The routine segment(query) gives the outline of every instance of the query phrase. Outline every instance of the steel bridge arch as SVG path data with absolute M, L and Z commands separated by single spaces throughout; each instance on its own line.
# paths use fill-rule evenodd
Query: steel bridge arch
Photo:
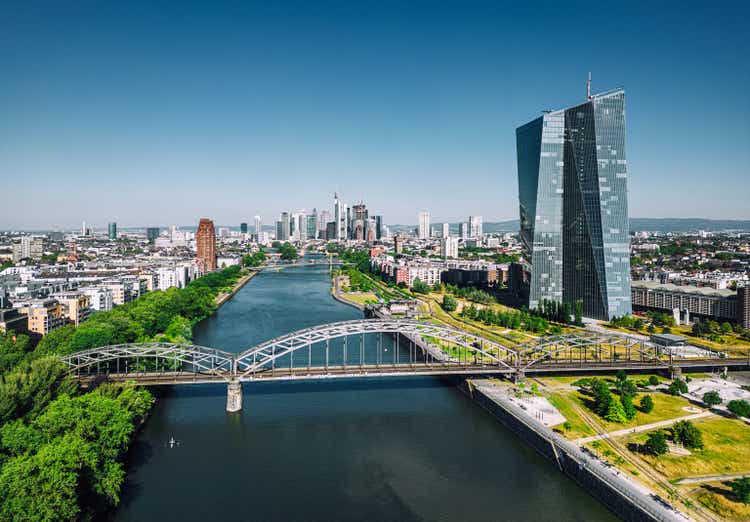
M 202 370 L 190 372 L 195 374 L 205 373 L 218 376 L 227 381 L 231 380 L 235 367 L 234 362 L 235 358 L 234 354 L 220 350 L 201 346 L 159 342 L 150 342 L 146 343 L 132 343 L 106 346 L 73 353 L 60 358 L 63 364 L 67 365 L 70 373 L 80 374 L 81 370 L 96 367 L 99 374 L 102 364 L 107 362 L 107 370 L 110 370 L 109 362 L 114 361 L 123 362 L 127 374 L 128 362 L 133 360 L 150 359 L 170 361 L 175 363 L 191 365 L 195 369 Z
M 350 336 L 380 333 L 432 337 L 459 345 L 488 357 L 496 364 L 510 370 L 515 370 L 517 353 L 513 350 L 489 339 L 452 327 L 403 319 L 366 319 L 337 322 L 321 325 L 293 332 L 267 341 L 238 354 L 235 359 L 237 376 L 242 379 L 250 378 L 254 374 L 261 372 L 278 358 L 319 343 Z M 458 366 L 459 362 L 447 361 L 447 364 L 454 364 Z

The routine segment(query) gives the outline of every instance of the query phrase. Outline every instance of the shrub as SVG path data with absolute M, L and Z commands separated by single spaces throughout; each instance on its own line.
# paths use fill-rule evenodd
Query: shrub
M 442 305 L 443 309 L 448 312 L 455 311 L 457 308 L 458 304 L 457 300 L 453 297 L 449 295 L 444 295 Z
M 722 399 L 717 391 L 710 391 L 705 393 L 704 392 L 702 399 L 704 403 L 710 407 L 718 405 L 722 403 Z
M 659 380 L 657 376 L 653 375 L 651 375 L 648 380 L 649 385 L 655 386 L 659 384 L 660 381 Z
M 677 396 L 683 393 L 687 393 L 688 389 L 686 382 L 678 378 L 676 378 L 670 385 L 668 389 L 668 393 L 672 395 Z
M 641 411 L 645 413 L 649 413 L 653 411 L 654 405 L 653 399 L 650 395 L 646 395 L 641 398 L 640 403 L 640 407 Z

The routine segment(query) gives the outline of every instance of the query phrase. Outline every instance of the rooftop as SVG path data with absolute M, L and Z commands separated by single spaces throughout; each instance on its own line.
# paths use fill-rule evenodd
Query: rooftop
M 640 281 L 631 281 L 631 287 L 645 289 L 699 295 L 710 297 L 719 297 L 724 298 L 736 296 L 736 291 L 728 289 L 716 289 L 709 287 L 699 287 L 691 285 L 677 285 L 670 283 L 661 283 L 657 281 Z

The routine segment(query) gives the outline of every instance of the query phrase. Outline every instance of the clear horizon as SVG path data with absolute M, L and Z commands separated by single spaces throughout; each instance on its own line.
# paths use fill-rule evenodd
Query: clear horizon
M 5 197 L 0 212 L 0 229 L 76 229 L 84 219 L 99 229 L 111 220 L 124 227 L 197 223 L 201 216 L 232 227 L 259 214 L 268 225 L 284 210 L 331 209 L 334 190 L 349 204 L 363 199 L 371 214 L 382 214 L 387 224 L 414 224 L 419 210 L 431 211 L 433 222 L 457 222 L 474 213 L 488 222 L 518 219 L 515 129 L 544 111 L 583 102 L 587 72 L 593 72 L 593 93 L 624 86 L 626 96 L 630 215 L 679 218 L 750 219 L 746 170 L 750 162 L 750 72 L 746 60 L 750 50 L 744 22 L 750 12 L 748 5 L 727 8 L 695 2 L 641 6 L 623 5 L 594 10 L 584 4 L 522 6 L 490 3 L 352 5 L 345 3 L 321 6 L 244 4 L 221 9 L 203 2 L 112 5 L 9 2 L 0 7 L 0 42 L 5 79 L 0 85 L 0 169 Z

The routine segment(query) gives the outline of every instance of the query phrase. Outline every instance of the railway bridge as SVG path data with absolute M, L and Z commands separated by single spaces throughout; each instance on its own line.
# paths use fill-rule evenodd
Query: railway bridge
M 227 411 L 239 411 L 242 407 L 242 382 L 250 382 L 428 375 L 504 375 L 520 381 L 528 373 L 572 373 L 623 370 L 679 371 L 684 368 L 718 368 L 750 366 L 750 358 L 730 358 L 719 352 L 707 357 L 678 359 L 647 342 L 627 336 L 585 332 L 545 337 L 519 346 L 507 346 L 501 342 L 445 325 L 401 319 L 363 319 L 325 324 L 293 332 L 267 341 L 239 353 L 234 353 L 202 346 L 165 343 L 137 343 L 107 346 L 62 356 L 72 376 L 83 382 L 102 380 L 137 382 L 144 385 L 228 383 Z

